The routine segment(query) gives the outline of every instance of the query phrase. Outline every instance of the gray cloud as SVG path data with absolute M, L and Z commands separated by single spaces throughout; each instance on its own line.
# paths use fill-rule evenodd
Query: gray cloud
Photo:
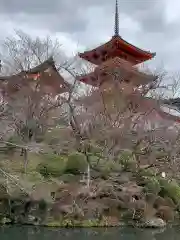
M 33 0 L 29 1 L 21 0 L 0 0 L 0 12 L 11 15 L 11 18 L 14 14 L 17 17 L 23 14 L 25 16 L 38 24 L 43 24 L 50 28 L 54 30 L 65 31 L 72 33 L 77 30 L 80 31 L 84 31 L 89 20 L 86 17 L 86 13 L 88 9 L 95 7 L 102 7 L 107 14 L 108 10 L 110 15 L 105 17 L 110 17 L 114 9 L 113 1 L 107 0 L 55 0 L 51 1 L 47 0 Z M 119 1 L 120 13 L 129 15 L 133 18 L 140 23 L 144 31 L 161 31 L 164 27 L 165 24 L 164 11 L 163 12 L 165 0 L 159 0 L 155 1 L 149 0 L 144 1 L 140 0 L 123 0 Z M 97 17 L 92 15 L 92 18 Z
M 17 29 L 19 23 L 25 23 L 31 28 L 44 29 L 49 31 L 53 34 L 56 32 L 61 32 L 67 34 L 74 41 L 86 46 L 90 47 L 95 44 L 100 44 L 108 40 L 108 36 L 111 37 L 113 29 L 114 7 L 114 1 L 106 0 L 33 0 L 29 1 L 23 0 L 0 0 L 0 15 L 8 16 L 11 21 L 17 24 Z M 122 37 L 134 44 L 145 49 L 157 52 L 157 61 L 161 62 L 164 61 L 170 66 L 172 61 L 172 68 L 176 65 L 175 63 L 179 56 L 180 52 L 180 34 L 178 31 L 180 25 L 180 21 L 169 23 L 166 16 L 166 2 L 169 0 L 119 0 L 120 23 L 121 29 L 120 29 Z M 122 26 L 121 22 L 127 17 L 130 19 L 132 23 Z M 133 22 L 140 28 L 137 31 L 133 29 L 134 27 Z M 173 0 L 177 5 L 178 0 Z

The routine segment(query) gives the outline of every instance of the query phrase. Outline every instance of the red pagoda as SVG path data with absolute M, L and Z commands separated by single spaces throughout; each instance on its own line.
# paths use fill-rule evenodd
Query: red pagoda
M 100 67 L 101 70 L 104 65 L 113 68 L 120 67 L 127 71 L 127 66 L 129 69 L 133 69 L 136 64 L 142 63 L 153 58 L 156 54 L 148 51 L 143 50 L 129 43 L 122 38 L 119 33 L 119 20 L 118 5 L 118 1 L 116 0 L 115 14 L 115 18 L 114 35 L 109 41 L 102 45 L 96 48 L 89 51 L 85 51 L 84 53 L 79 53 L 79 57 L 97 66 L 94 72 L 89 75 L 83 76 L 82 76 L 78 79 L 83 83 L 98 87 L 101 83 L 102 79 L 101 80 L 102 77 L 104 81 L 104 77 L 107 76 L 106 72 L 102 72 L 102 70 L 100 74 L 97 74 L 97 73 Z M 114 64 L 115 62 L 115 58 L 116 60 L 116 64 Z
M 146 90 L 146 86 L 156 81 L 157 77 L 152 75 L 147 74 L 138 70 L 136 65 L 152 59 L 157 54 L 151 52 L 140 49 L 124 40 L 119 33 L 119 24 L 118 1 L 116 0 L 115 13 L 115 19 L 114 36 L 112 36 L 111 40 L 100 46 L 96 48 L 89 51 L 85 51 L 84 53 L 79 53 L 79 57 L 91 63 L 96 65 L 95 70 L 88 74 L 79 76 L 78 80 L 84 83 L 101 89 L 102 96 L 107 94 L 113 91 L 112 97 L 115 98 L 114 90 L 115 88 L 120 96 L 120 92 L 127 96 L 127 100 L 138 106 L 136 110 L 137 114 L 138 115 L 147 111 L 148 110 L 152 113 L 146 114 L 148 119 L 152 119 L 156 121 L 157 117 L 160 117 L 161 121 L 166 119 L 171 122 L 179 122 L 180 120 L 179 116 L 174 116 L 164 111 L 156 100 L 150 99 L 145 97 L 146 91 L 141 91 L 140 88 L 144 89 Z M 90 96 L 86 96 L 79 99 L 79 103 L 83 102 L 83 105 L 88 106 L 95 102 L 96 106 L 100 103 L 101 97 L 97 88 Z M 117 89 L 114 83 L 113 79 L 117 80 L 119 88 Z M 159 122 L 159 118 L 157 121 Z

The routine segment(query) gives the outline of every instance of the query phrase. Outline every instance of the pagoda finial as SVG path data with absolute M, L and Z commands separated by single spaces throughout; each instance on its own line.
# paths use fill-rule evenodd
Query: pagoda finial
M 119 36 L 119 15 L 118 4 L 118 0 L 116 0 L 115 9 L 115 21 L 114 30 L 114 34 L 115 36 Z

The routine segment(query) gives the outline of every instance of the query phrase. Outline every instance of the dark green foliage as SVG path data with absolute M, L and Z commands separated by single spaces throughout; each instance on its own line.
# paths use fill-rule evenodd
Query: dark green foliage
M 101 172 L 101 176 L 103 179 L 107 179 L 111 173 L 116 172 L 120 172 L 122 167 L 121 166 L 120 164 L 112 160 L 106 160 L 101 168 L 99 168 L 100 172 Z
M 46 155 L 45 156 L 45 161 L 41 163 L 37 166 L 37 170 L 42 176 L 47 177 L 57 177 L 61 176 L 64 172 L 66 167 L 66 159 L 58 155 L 54 154 L 48 154 Z
M 180 187 L 177 183 L 176 181 L 168 181 L 170 180 L 160 178 L 159 180 L 161 185 L 161 190 L 160 195 L 164 196 L 162 197 L 166 196 L 172 199 L 176 204 L 180 203 Z
M 124 150 L 119 156 L 118 158 L 119 162 L 123 167 L 124 171 L 128 171 L 135 170 L 136 168 L 137 163 L 135 157 L 132 152 L 133 151 L 128 150 Z
M 161 187 L 160 183 L 157 178 L 152 176 L 150 177 L 151 176 L 147 176 L 145 177 L 144 178 L 144 188 L 145 192 L 149 193 L 158 194 L 159 194 L 160 190 L 161 192 Z
M 155 176 L 154 170 L 153 172 L 151 169 L 140 169 L 138 172 L 139 177 L 151 177 Z
M 66 165 L 66 173 L 77 174 L 84 173 L 86 171 L 88 164 L 86 158 L 87 157 L 83 154 L 78 152 L 73 152 L 75 153 L 71 153 L 68 157 L 68 159 Z

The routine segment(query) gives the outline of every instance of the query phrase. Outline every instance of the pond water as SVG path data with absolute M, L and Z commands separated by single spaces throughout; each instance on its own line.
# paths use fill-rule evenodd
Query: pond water
M 65 229 L 33 227 L 26 227 L 4 227 L 0 228 L 0 240 L 25 240 L 23 239 L 32 240 L 62 240 L 60 239 L 67 240 L 106 240 L 151 240 L 180 240 L 180 228 L 172 228 L 164 230 L 148 230 L 129 228 L 125 228 L 93 229 Z

